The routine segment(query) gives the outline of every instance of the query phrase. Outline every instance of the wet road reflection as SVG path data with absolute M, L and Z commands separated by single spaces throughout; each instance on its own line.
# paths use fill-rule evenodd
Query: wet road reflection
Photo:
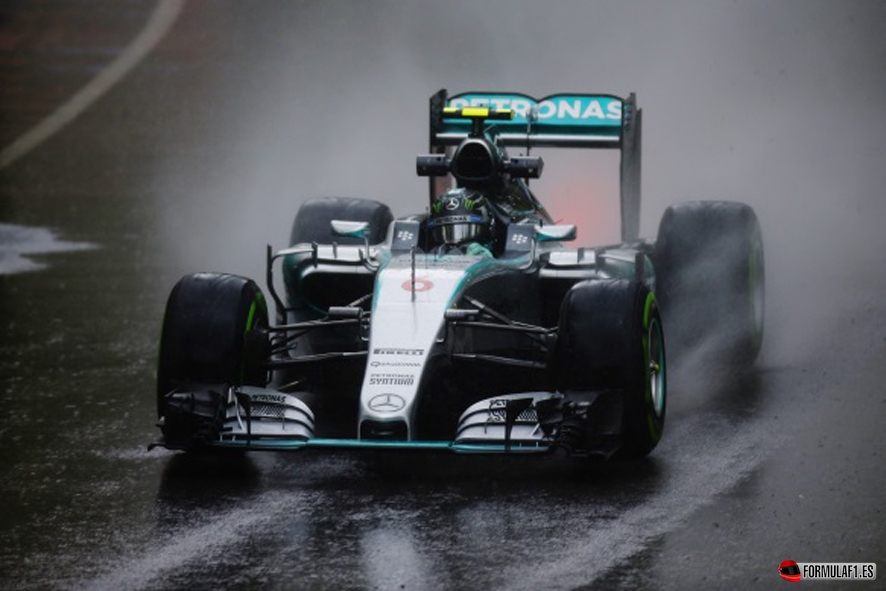
M 35 260 L 30 256 L 58 252 L 66 252 L 94 248 L 94 244 L 84 243 L 68 242 L 59 239 L 57 235 L 49 229 L 41 228 L 34 228 L 0 223 L 0 275 L 43 269 L 46 265 Z
M 748 117 L 746 94 L 697 115 L 731 139 L 692 136 L 673 146 L 686 124 L 661 115 L 685 109 L 685 97 L 717 91 L 728 97 L 751 76 L 723 56 L 728 83 L 711 81 L 710 64 L 679 45 L 668 63 L 690 88 L 658 87 L 660 66 L 647 71 L 648 46 L 621 57 L 640 69 L 591 64 L 575 75 L 529 46 L 540 78 L 527 79 L 523 40 L 501 55 L 485 45 L 482 11 L 473 6 L 362 4 L 344 12 L 330 2 L 244 3 L 187 2 L 175 27 L 150 58 L 65 130 L 0 174 L 0 589 L 471 589 L 756 587 L 782 559 L 876 560 L 884 555 L 881 428 L 885 411 L 881 362 L 886 352 L 885 281 L 877 258 L 882 240 L 880 177 L 845 174 L 857 184 L 817 187 L 851 160 L 850 172 L 877 156 L 880 137 L 866 118 L 845 119 L 823 139 L 811 131 L 806 117 L 780 119 L 769 144 L 716 126 Z M 426 143 L 424 119 L 427 95 L 453 80 L 452 86 L 555 90 L 601 79 L 617 89 L 643 83 L 641 100 L 648 101 L 649 179 L 671 189 L 673 169 L 696 156 L 711 177 L 742 162 L 755 184 L 773 275 L 764 358 L 754 371 L 737 377 L 686 359 L 672 371 L 667 433 L 652 457 L 642 463 L 579 465 L 551 458 L 386 457 L 310 454 L 194 457 L 144 449 L 155 437 L 154 373 L 160 324 L 167 292 L 184 272 L 222 269 L 262 277 L 265 242 L 281 245 L 300 200 L 341 188 L 390 201 L 410 213 L 426 186 L 411 176 L 411 159 Z M 151 0 L 117 3 L 94 0 L 78 11 L 62 0 L 38 0 L 0 8 L 0 138 L 6 146 L 120 53 L 157 4 Z M 724 36 L 778 23 L 749 10 L 707 5 L 698 15 Z M 851 212 L 871 225 L 840 224 L 845 239 L 819 248 L 779 233 L 827 234 L 829 223 L 801 224 L 817 210 Z M 615 46 L 617 26 L 591 17 L 563 20 L 547 36 L 557 56 L 570 55 L 576 41 L 559 28 L 605 22 L 597 32 Z M 764 87 L 775 113 L 795 113 L 798 93 L 780 77 Z M 672 36 L 671 10 L 658 9 L 646 31 L 666 45 Z M 810 173 L 805 144 L 840 149 L 826 155 L 827 176 Z M 544 29 L 548 7 L 527 3 L 516 16 Z M 833 5 L 820 32 L 850 26 L 853 40 L 864 39 Z M 455 18 L 466 42 L 453 45 L 435 24 Z M 404 149 L 376 163 L 379 138 Z M 775 161 L 797 149 L 804 174 Z M 468 72 L 453 72 L 452 64 L 476 63 L 477 54 L 490 58 Z M 606 13 L 626 26 L 635 24 L 630 10 Z M 806 37 L 784 41 L 804 55 Z M 650 193 L 651 220 L 664 197 Z M 711 573 L 709 566 L 729 561 L 732 570 Z M 768 54 L 753 79 L 767 76 Z M 593 55 L 600 46 L 582 45 L 582 55 Z M 420 46 L 406 57 L 399 43 Z M 686 42 L 710 42 L 687 33 Z

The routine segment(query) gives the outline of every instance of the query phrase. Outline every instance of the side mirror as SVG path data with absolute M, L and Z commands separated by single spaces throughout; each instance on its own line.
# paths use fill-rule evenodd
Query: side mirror
M 514 157 L 505 161 L 504 166 L 505 172 L 509 173 L 512 177 L 528 179 L 536 179 L 540 178 L 544 165 L 544 163 L 541 157 Z
M 576 226 L 571 224 L 559 224 L 555 225 L 535 226 L 535 237 L 538 242 L 567 241 L 575 240 L 577 235 Z
M 429 155 L 419 155 L 416 159 L 416 167 L 417 175 L 422 177 L 435 176 L 444 176 L 450 173 L 450 161 L 444 154 L 431 154 Z
M 331 220 L 331 230 L 334 236 L 359 238 L 362 239 L 366 238 L 368 235 L 369 222 L 353 221 Z

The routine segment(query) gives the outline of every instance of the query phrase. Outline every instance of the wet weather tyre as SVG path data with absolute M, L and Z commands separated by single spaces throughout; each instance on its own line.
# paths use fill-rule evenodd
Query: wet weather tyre
M 269 374 L 264 366 L 269 353 L 267 305 L 261 291 L 254 281 L 234 275 L 211 273 L 185 275 L 175 286 L 168 299 L 161 335 L 157 380 L 157 396 L 158 416 L 164 415 L 164 398 L 177 388 L 198 384 L 266 386 Z
M 336 220 L 369 222 L 369 241 L 371 245 L 384 242 L 389 225 L 394 220 L 390 208 L 385 204 L 372 200 L 358 198 L 336 197 L 322 197 L 307 201 L 300 208 L 294 220 L 290 238 L 290 245 L 306 243 L 330 244 L 334 241 L 340 245 L 363 244 L 362 238 L 334 236 L 331 231 L 331 221 Z
M 555 378 L 557 390 L 564 393 L 572 391 L 617 391 L 622 397 L 622 443 L 616 456 L 628 459 L 640 458 L 649 454 L 659 442 L 664 428 L 667 392 L 664 335 L 656 298 L 645 285 L 629 280 L 594 280 L 578 283 L 567 293 L 561 306 L 557 342 L 555 350 Z
M 673 205 L 666 210 L 660 222 L 654 257 L 656 267 L 657 291 L 668 328 L 669 343 L 672 351 L 682 356 L 695 346 L 704 353 L 712 355 L 714 361 L 735 367 L 748 366 L 757 358 L 763 338 L 765 277 L 762 237 L 759 222 L 753 209 L 746 204 L 723 201 L 692 201 Z

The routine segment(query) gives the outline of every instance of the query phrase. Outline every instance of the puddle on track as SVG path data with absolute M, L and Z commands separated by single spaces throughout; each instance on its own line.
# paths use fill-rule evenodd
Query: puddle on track
M 31 255 L 40 255 L 49 253 L 68 252 L 97 248 L 95 244 L 72 242 L 60 240 L 55 232 L 47 228 L 31 227 L 0 223 L 0 275 L 5 275 L 40 270 L 48 267 L 45 262 L 32 260 Z

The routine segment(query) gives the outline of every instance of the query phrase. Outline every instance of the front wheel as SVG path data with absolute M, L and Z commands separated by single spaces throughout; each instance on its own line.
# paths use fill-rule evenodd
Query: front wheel
M 210 385 L 216 387 L 243 385 L 264 386 L 268 383 L 268 373 L 264 366 L 269 352 L 267 307 L 260 289 L 254 281 L 234 275 L 211 273 L 185 275 L 174 287 L 167 302 L 160 342 L 156 390 L 158 416 L 163 418 L 163 434 L 168 441 L 189 441 L 201 426 L 195 414 L 183 415 L 166 402 L 172 392 Z M 208 409 L 204 413 L 210 423 L 218 418 L 212 416 L 215 407 L 223 404 L 216 398 L 201 401 Z
M 622 397 L 622 443 L 617 455 L 625 458 L 640 458 L 649 454 L 657 445 L 663 433 L 667 396 L 664 334 L 656 298 L 646 285 L 626 280 L 593 280 L 581 282 L 570 289 L 562 303 L 555 357 L 555 380 L 557 389 L 565 394 L 571 391 L 617 391 Z

